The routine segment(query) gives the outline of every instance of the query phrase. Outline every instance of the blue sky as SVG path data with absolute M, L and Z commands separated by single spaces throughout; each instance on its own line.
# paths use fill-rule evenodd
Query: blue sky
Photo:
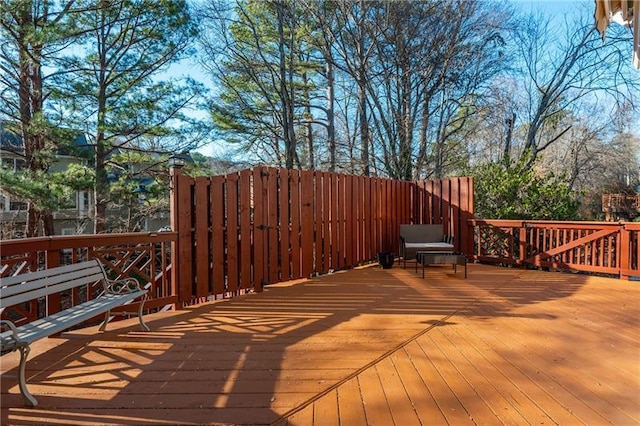
M 573 10 L 575 10 L 578 5 L 581 7 L 587 4 L 595 12 L 595 0 L 515 0 L 511 0 L 512 3 L 517 5 L 526 11 L 534 11 L 539 10 L 544 13 L 561 14 Z

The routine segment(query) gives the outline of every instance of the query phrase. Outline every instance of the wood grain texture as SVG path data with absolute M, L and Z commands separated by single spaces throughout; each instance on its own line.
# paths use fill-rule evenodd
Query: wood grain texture
M 25 409 L 14 378 L 18 356 L 14 353 L 1 357 L 1 424 L 276 424 L 280 425 L 529 424 L 640 424 L 640 288 L 628 282 L 606 278 L 470 264 L 468 280 L 446 267 L 430 267 L 427 280 L 415 274 L 414 269 L 368 267 L 299 281 L 265 286 L 263 293 L 242 295 L 180 310 L 149 315 L 146 320 L 152 332 L 137 332 L 134 318 L 113 324 L 114 329 L 101 334 L 94 328 L 78 330 L 35 344 L 27 368 L 29 387 L 41 404 L 35 409 Z

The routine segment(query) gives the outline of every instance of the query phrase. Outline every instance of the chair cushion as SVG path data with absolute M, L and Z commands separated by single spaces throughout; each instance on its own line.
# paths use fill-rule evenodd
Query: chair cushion
M 405 248 L 410 249 L 420 250 L 437 251 L 454 251 L 454 245 L 444 242 L 419 243 L 405 242 Z

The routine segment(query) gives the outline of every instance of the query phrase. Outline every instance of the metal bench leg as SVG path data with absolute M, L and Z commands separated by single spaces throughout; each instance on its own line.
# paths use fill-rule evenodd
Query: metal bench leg
M 28 391 L 26 384 L 26 375 L 25 371 L 26 367 L 26 361 L 31 348 L 27 345 L 23 345 L 18 348 L 20 352 L 19 379 L 19 385 L 20 391 L 23 396 L 25 400 L 26 405 L 33 407 L 37 407 L 38 402 L 34 396 Z
M 145 295 L 141 302 L 139 306 L 137 315 L 142 329 L 142 331 L 151 331 L 144 321 L 143 311 L 144 303 L 149 297 Z M 105 313 L 105 318 L 101 325 L 99 329 L 101 331 L 106 331 L 106 326 L 111 316 L 110 310 Z M 133 314 L 133 312 L 128 312 L 128 314 Z
M 107 310 L 105 314 L 105 318 L 100 327 L 99 326 L 99 331 L 106 331 L 106 327 L 111 315 L 110 314 L 110 310 Z
M 138 315 L 139 321 L 143 331 L 150 331 L 150 329 L 146 324 L 144 321 L 143 314 L 143 308 L 144 304 L 147 299 L 148 298 L 146 294 L 145 294 L 139 306 Z

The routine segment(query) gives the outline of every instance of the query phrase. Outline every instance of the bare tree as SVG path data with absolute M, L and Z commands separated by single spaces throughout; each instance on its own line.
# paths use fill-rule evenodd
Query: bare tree
M 299 162 L 296 123 L 300 122 L 297 109 L 303 98 L 298 88 L 301 84 L 302 76 L 297 67 L 300 57 L 300 41 L 297 37 L 298 15 L 294 4 L 289 1 L 237 1 L 231 5 L 213 0 L 199 10 L 206 27 L 200 40 L 203 53 L 202 64 L 220 87 L 219 92 L 212 106 L 212 117 L 224 137 L 231 141 L 238 140 L 248 150 L 261 157 L 268 163 L 282 164 L 289 169 Z
M 601 115 L 607 116 L 616 105 L 635 105 L 636 94 L 640 88 L 640 75 L 632 72 L 625 49 L 628 45 L 630 35 L 620 28 L 603 42 L 593 25 L 591 14 L 583 13 L 575 21 L 575 17 L 567 18 L 563 26 L 542 15 L 531 15 L 514 35 L 522 65 L 523 92 L 526 96 L 526 110 L 521 116 L 527 129 L 522 145 L 522 153 L 530 150 L 532 162 L 543 151 L 562 138 L 571 129 L 572 121 L 562 120 L 568 111 L 574 111 L 583 99 L 592 102 L 601 110 Z M 558 28 L 566 28 L 566 32 L 561 34 Z

